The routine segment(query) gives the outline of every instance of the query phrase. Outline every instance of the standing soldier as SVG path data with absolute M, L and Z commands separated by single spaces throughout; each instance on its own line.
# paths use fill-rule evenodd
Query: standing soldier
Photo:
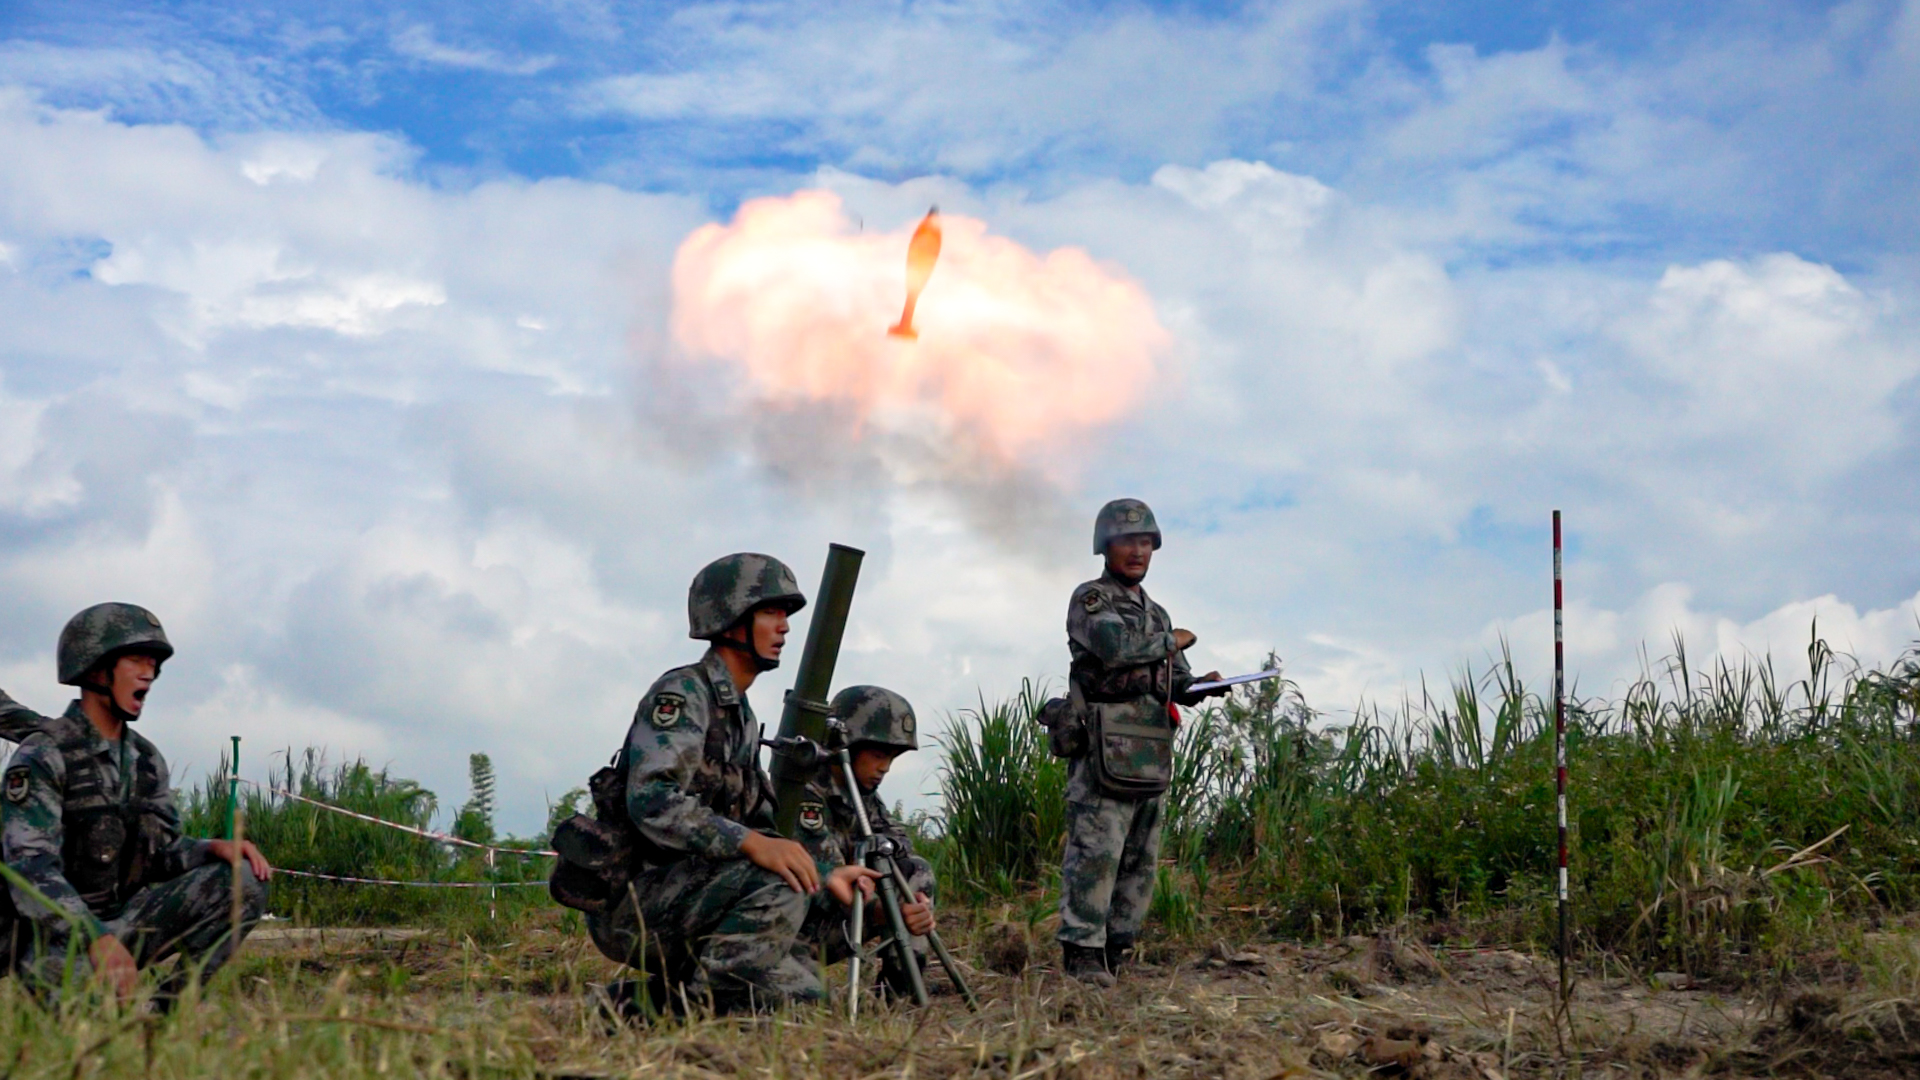
M 0 691 L 0 730 L 23 743 L 5 770 L 0 801 L 0 857 L 21 882 L 9 880 L 11 900 L 20 920 L 14 967 L 38 993 L 58 991 L 70 952 L 81 977 L 91 969 L 121 998 L 133 991 L 139 970 L 178 952 L 185 962 L 161 989 L 160 1000 L 169 1003 L 189 978 L 211 974 L 227 961 L 263 913 L 271 867 L 253 843 L 184 838 L 166 764 L 156 747 L 129 726 L 141 716 L 149 690 L 173 649 L 156 617 L 136 605 L 106 602 L 75 614 L 60 635 L 57 654 L 59 681 L 80 688 L 80 695 L 59 718 L 39 717 Z M 243 886 L 238 925 L 234 923 L 233 880 L 237 872 Z
M 746 553 L 721 557 L 698 572 L 688 592 L 690 637 L 711 643 L 701 661 L 661 675 L 642 699 L 614 769 L 624 773 L 624 813 L 636 832 L 630 876 L 606 908 L 587 915 L 590 937 L 606 957 L 647 972 L 656 1001 L 674 987 L 723 1013 L 757 1011 L 820 1000 L 824 994 L 814 968 L 800 959 L 795 948 L 812 897 L 823 885 L 843 905 L 874 875 L 860 868 L 818 864 L 805 847 L 772 832 L 772 785 L 758 765 L 761 729 L 744 694 L 760 675 L 777 667 L 792 615 L 807 603 L 790 568 L 770 556 Z M 635 986 L 609 987 L 615 1008 L 630 1013 Z
M 1197 641 L 1193 632 L 1175 628 L 1165 609 L 1140 587 L 1162 538 L 1150 508 L 1137 499 L 1117 499 L 1103 506 L 1096 519 L 1092 552 L 1105 558 L 1105 573 L 1075 589 L 1068 610 L 1071 709 L 1086 732 L 1084 745 L 1070 761 L 1067 791 L 1067 838 L 1062 861 L 1060 940 L 1066 974 L 1082 982 L 1110 987 L 1133 945 L 1150 904 L 1160 839 L 1164 793 L 1171 779 L 1176 704 L 1194 705 L 1205 696 L 1186 693 L 1194 680 L 1183 652 Z
M 936 885 L 931 864 L 913 852 L 907 831 L 891 819 L 877 790 L 898 756 L 918 749 L 916 716 L 910 704 L 899 694 L 877 686 L 861 685 L 840 690 L 829 705 L 829 716 L 846 724 L 850 759 L 861 801 L 874 836 L 892 839 L 901 853 L 897 858 L 913 894 L 901 900 L 902 915 L 913 940 L 916 963 L 926 968 L 926 935 L 935 929 L 933 906 Z M 857 813 L 835 760 L 820 765 L 805 789 L 798 807 L 798 837 L 824 866 L 852 863 L 859 834 Z M 848 956 L 845 907 L 816 903 L 809 917 L 804 938 L 816 947 L 824 948 L 828 963 Z M 896 955 L 889 949 L 882 954 L 881 984 L 888 992 L 903 998 L 910 993 L 907 973 L 899 969 Z M 888 931 L 887 920 L 876 902 L 863 920 L 869 939 Z

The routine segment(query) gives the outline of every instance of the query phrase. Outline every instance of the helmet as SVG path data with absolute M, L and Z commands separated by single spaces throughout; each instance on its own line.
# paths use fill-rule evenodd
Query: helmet
M 848 745 L 877 744 L 904 750 L 918 750 L 916 717 L 910 704 L 899 694 L 877 686 L 859 685 L 840 690 L 829 706 L 829 717 L 843 721 L 848 729 Z
M 1123 498 L 1108 502 L 1099 512 L 1096 518 L 1093 541 L 1093 554 L 1105 555 L 1108 544 L 1119 537 L 1144 533 L 1152 536 L 1154 549 L 1158 550 L 1162 544 L 1161 534 L 1151 509 L 1139 499 Z
M 689 588 L 688 605 L 690 637 L 697 639 L 715 639 L 759 608 L 772 605 L 782 606 L 790 615 L 804 607 L 806 600 L 791 569 L 778 559 L 763 554 L 737 553 L 715 560 L 698 572 Z
M 126 651 L 137 651 L 149 654 L 163 661 L 173 654 L 173 649 L 156 617 L 144 607 L 124 603 L 101 603 L 83 610 L 71 618 L 59 636 L 57 651 L 58 680 L 62 684 L 78 686 L 83 675 L 109 656 Z

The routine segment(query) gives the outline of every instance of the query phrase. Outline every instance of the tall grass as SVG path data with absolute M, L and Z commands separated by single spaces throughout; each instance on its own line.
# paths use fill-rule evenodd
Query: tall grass
M 246 834 L 276 866 L 337 876 L 428 882 L 545 880 L 551 860 L 502 855 L 490 869 L 482 852 L 452 847 L 273 794 L 276 788 L 391 822 L 427 829 L 438 805 L 436 796 L 413 781 L 371 768 L 362 760 L 330 765 L 315 748 L 297 757 L 290 750 L 270 770 L 266 788 L 241 787 Z M 489 923 L 546 902 L 544 889 L 516 886 L 501 890 L 417 888 L 336 883 L 278 874 L 270 889 L 270 909 L 276 916 L 319 925 L 396 925 L 428 922 Z M 227 761 L 183 796 L 183 825 L 188 835 L 226 836 L 229 809 Z M 533 842 L 503 841 L 500 846 L 534 846 Z
M 1841 914 L 1876 916 L 1920 907 L 1920 648 L 1881 670 L 1867 670 L 1815 638 L 1807 677 L 1787 684 L 1766 657 L 1694 667 L 1680 640 L 1617 700 L 1575 699 L 1569 709 L 1573 900 L 1579 932 L 1586 945 L 1699 972 L 1779 956 Z M 1171 930 L 1195 929 L 1227 900 L 1282 934 L 1336 934 L 1414 919 L 1460 935 L 1544 943 L 1550 935 L 1555 847 L 1551 701 L 1521 680 L 1505 651 L 1486 671 L 1462 671 L 1443 694 L 1427 689 L 1393 709 L 1367 706 L 1340 722 L 1315 712 L 1285 680 L 1249 686 L 1191 716 L 1179 735 L 1156 914 Z M 1056 769 L 1035 727 L 1023 738 L 1008 726 L 1035 707 L 1030 683 L 1014 701 L 963 714 L 948 735 L 947 822 L 969 879 L 1003 890 L 1044 882 L 1059 851 L 1055 832 L 1040 840 L 1042 769 Z
M 1047 699 L 1046 687 L 1025 679 L 1014 699 L 959 712 L 939 738 L 946 755 L 941 771 L 944 805 L 937 842 L 925 845 L 947 893 L 964 897 L 1011 896 L 1041 877 L 1045 868 L 1058 863 L 1064 838 L 1066 763 L 1051 756 L 1036 717 Z

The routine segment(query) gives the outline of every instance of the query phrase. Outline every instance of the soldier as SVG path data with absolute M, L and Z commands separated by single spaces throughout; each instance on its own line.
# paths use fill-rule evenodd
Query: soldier
M 924 970 L 927 945 L 924 937 L 935 929 L 933 902 L 936 886 L 931 864 L 913 853 L 907 831 L 890 819 L 877 789 L 900 754 L 918 749 L 916 716 L 910 704 L 899 694 L 877 686 L 861 685 L 841 690 L 829 705 L 829 716 L 847 725 L 851 765 L 873 834 L 893 839 L 903 854 L 897 858 L 913 893 L 900 904 L 905 923 L 912 934 L 916 960 Z M 835 761 L 821 766 L 806 787 L 798 807 L 799 838 L 824 866 L 853 862 L 859 829 L 856 812 Z M 802 937 L 824 951 L 827 962 L 835 962 L 849 955 L 845 930 L 846 908 L 816 902 Z M 893 994 L 907 996 L 909 983 L 890 948 L 883 955 L 880 984 Z M 889 929 L 876 904 L 863 921 L 869 939 Z
M 81 693 L 60 718 L 39 717 L 0 692 L 0 720 L 8 737 L 24 736 L 0 783 L 0 857 L 30 888 L 10 883 L 10 897 L 21 921 L 14 966 L 35 991 L 48 996 L 60 990 L 70 952 L 79 977 L 93 971 L 121 998 L 133 992 L 139 970 L 177 953 L 184 961 L 162 986 L 157 1000 L 169 1005 L 189 978 L 211 974 L 227 961 L 264 912 L 271 866 L 253 843 L 183 837 L 166 763 L 153 744 L 129 726 L 142 715 L 149 690 L 173 649 L 156 617 L 134 604 L 104 603 L 86 609 L 71 618 L 58 640 L 58 679 Z M 236 872 L 243 888 L 239 924 L 235 925 L 231 893 Z
M 1067 618 L 1072 706 L 1088 730 L 1084 750 L 1070 760 L 1067 793 L 1067 835 L 1062 864 L 1060 941 L 1067 975 L 1100 986 L 1112 986 L 1147 913 L 1153 888 L 1165 791 L 1171 777 L 1176 704 L 1192 705 L 1206 696 L 1186 693 L 1194 680 L 1183 652 L 1197 641 L 1192 632 L 1174 627 L 1166 611 L 1140 587 L 1162 538 L 1150 508 L 1137 499 L 1117 499 L 1103 506 L 1096 519 L 1092 552 L 1105 557 L 1105 573 L 1073 591 Z
M 690 637 L 711 643 L 701 661 L 661 675 L 642 699 L 615 768 L 625 772 L 625 811 L 638 832 L 636 864 L 616 903 L 587 916 L 589 934 L 605 956 L 646 972 L 656 1002 L 704 999 L 719 1013 L 765 1010 L 820 1000 L 824 994 L 815 970 L 795 950 L 812 895 L 824 887 L 837 902 L 847 904 L 877 876 L 862 868 L 818 863 L 805 847 L 772 832 L 773 787 L 758 765 L 761 730 L 745 694 L 760 674 L 777 668 L 791 615 L 807 603 L 790 568 L 766 554 L 735 554 L 702 568 L 689 589 Z M 609 987 L 614 1008 L 630 1012 L 634 984 Z

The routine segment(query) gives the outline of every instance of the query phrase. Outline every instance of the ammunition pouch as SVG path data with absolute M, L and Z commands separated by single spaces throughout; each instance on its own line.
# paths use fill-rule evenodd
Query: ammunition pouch
M 1165 708 L 1149 698 L 1145 709 L 1140 702 L 1125 704 L 1097 704 L 1088 709 L 1091 747 L 1088 754 L 1097 786 L 1107 797 L 1125 800 L 1137 800 L 1160 795 L 1170 786 L 1173 769 L 1174 730 L 1165 720 Z M 1143 714 L 1163 720 L 1158 724 L 1141 722 Z
M 1066 759 L 1078 758 L 1086 754 L 1089 747 L 1089 739 L 1085 703 L 1076 687 L 1070 690 L 1069 696 L 1051 698 L 1043 705 L 1036 718 L 1039 724 L 1047 730 L 1049 749 L 1053 756 Z
M 610 909 L 631 879 L 643 840 L 627 813 L 624 800 L 625 754 L 622 750 L 613 763 L 597 771 L 588 781 L 596 815 L 575 814 L 557 827 L 551 841 L 558 858 L 548 885 L 551 897 L 561 905 L 592 914 Z

